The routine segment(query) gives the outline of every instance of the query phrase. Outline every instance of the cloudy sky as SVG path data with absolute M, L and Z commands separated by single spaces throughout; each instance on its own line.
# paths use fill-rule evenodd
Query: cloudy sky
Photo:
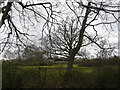
M 105 27 L 98 26 L 97 28 L 98 32 L 100 35 L 101 36 L 105 36 L 103 37 L 107 36 L 109 37 L 105 37 L 109 40 L 110 43 L 114 43 L 112 42 L 117 43 L 118 43 L 118 28 L 117 24 L 115 25 L 114 23 L 114 25 L 113 28 L 114 26 L 113 31 L 106 32 Z M 66 7 L 65 2 L 65 0 L 33 0 L 35 3 L 40 2 L 50 2 L 54 5 L 56 5 L 57 3 L 58 7 L 59 8 L 55 8 L 56 11 L 61 12 L 62 11 L 67 12 L 67 16 L 69 13 L 70 15 L 72 14 L 66 11 L 70 10 Z M 96 2 L 97 1 L 101 2 L 100 1 L 106 2 L 109 1 L 110 2 L 111 1 L 113 3 L 114 1 L 115 4 L 118 3 L 119 0 L 113 0 L 115 1 L 112 0 L 91 0 Z M 19 28 L 21 28 L 21 27 L 17 21 L 19 20 L 16 18 L 15 18 L 14 22 L 16 23 Z M 39 28 L 37 22 L 34 27 L 37 28 L 41 29 L 40 28 L 40 26 Z M 87 31 L 91 32 L 91 35 L 93 31 L 89 28 L 88 27 Z M 1 34 L 0 32 L 0 37 L 1 39 L 4 35 L 5 34 Z M 26 3 L 27 2 L 32 0 L 21 0 L 24 1 Z M 34 33 L 37 34 L 39 35 L 40 31 L 39 33 L 40 29 L 37 33 L 35 31 Z M 44 14 L 44 10 L 43 12 L 41 8 L 41 14 Z M 85 5 L 87 2 L 87 0 L 84 0 Z M 44 21 L 43 20 L 40 24 L 40 25 L 43 24 Z M 2 57 L 2 53 L 0 56 L 0 60 Z M 3 28 L 1 28 L 0 30 L 1 32 Z M 112 20 L 110 16 L 109 18 L 111 20 Z M 86 48 L 90 48 L 92 47 L 88 47 Z M 92 52 L 95 50 L 90 51 Z M 33 34 L 33 32 L 31 32 L 32 34 Z M 16 12 L 15 15 L 17 14 Z M 109 26 L 108 28 L 110 28 Z M 32 31 L 32 29 L 30 30 Z

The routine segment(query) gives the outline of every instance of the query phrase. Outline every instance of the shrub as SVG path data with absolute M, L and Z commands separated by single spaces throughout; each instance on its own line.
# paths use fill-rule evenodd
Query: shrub
M 100 68 L 98 68 L 96 74 L 95 72 L 95 76 L 97 76 L 97 87 L 102 88 L 117 88 L 118 86 L 118 78 L 119 80 L 118 75 L 118 70 L 117 72 L 118 68 L 118 67 L 111 65 L 108 65 L 104 66 Z
M 83 66 L 90 67 L 94 67 L 108 65 L 118 65 L 119 64 L 120 66 L 120 59 L 119 58 L 115 58 L 105 59 L 101 59 L 97 58 L 99 59 L 87 60 L 83 60 L 78 63 L 78 66 Z

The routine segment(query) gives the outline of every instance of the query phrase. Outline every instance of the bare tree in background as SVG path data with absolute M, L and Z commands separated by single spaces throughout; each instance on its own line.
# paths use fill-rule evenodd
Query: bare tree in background
M 69 25 L 66 25 L 68 24 L 66 20 L 63 21 L 61 26 L 58 26 L 58 29 L 56 29 L 52 30 L 56 33 L 52 33 L 52 34 L 49 40 L 50 40 L 50 43 L 47 43 L 52 45 L 50 45 L 53 51 L 52 52 L 58 53 L 63 55 L 64 53 L 66 56 L 66 52 L 67 54 L 68 63 L 67 70 L 68 72 L 72 70 L 74 59 L 77 54 L 80 50 L 83 45 L 84 47 L 84 42 L 83 44 L 84 38 L 86 38 L 91 42 L 89 43 L 93 43 L 96 45 L 101 49 L 105 50 L 105 48 L 101 46 L 99 42 L 96 41 L 96 37 L 100 36 L 98 35 L 98 31 L 97 27 L 103 27 L 101 28 L 102 32 L 105 28 L 106 32 L 105 33 L 113 30 L 114 32 L 115 28 L 113 28 L 119 21 L 116 14 L 119 12 L 120 12 L 120 10 L 118 10 L 118 5 L 114 3 L 107 1 L 105 2 L 101 1 L 97 1 L 93 0 L 92 2 L 87 2 L 89 3 L 85 4 L 85 1 L 79 0 L 80 1 L 74 0 L 65 0 L 67 8 L 69 8 L 70 12 L 70 15 L 74 17 L 75 18 L 72 22 L 75 20 L 75 24 L 73 23 L 69 23 Z M 91 31 L 94 32 L 94 37 L 91 37 L 89 34 Z M 76 31 L 75 26 L 77 26 L 77 30 Z M 76 36 L 74 36 L 74 33 L 76 33 Z M 65 21 L 66 23 L 67 24 L 63 24 Z M 57 30 L 56 32 L 53 30 Z M 57 50 L 54 48 L 58 48 Z M 109 49 L 108 47 L 107 49 Z M 62 30 L 61 28 L 62 27 Z M 61 35 L 63 36 L 60 36 Z
M 107 41 L 106 39 L 102 39 L 100 42 L 100 46 L 104 48 L 104 49 L 99 50 L 97 53 L 97 57 L 100 58 L 108 58 L 113 56 L 113 53 L 115 49 L 115 47 L 111 46 Z M 109 49 L 108 50 L 108 48 L 109 48 Z
M 28 46 L 23 50 L 23 51 L 21 55 L 22 59 L 25 60 L 25 59 L 28 60 L 39 60 L 39 61 L 44 59 L 43 56 L 43 55 L 45 52 L 40 50 L 40 48 L 33 44 Z
M 42 41 L 42 43 L 44 47 L 45 50 L 46 48 L 46 52 L 49 52 L 47 53 L 52 54 L 48 56 L 53 56 L 57 55 L 61 56 L 66 57 L 68 58 L 70 54 L 70 51 L 74 48 L 75 48 L 78 42 L 79 34 L 80 30 L 79 32 L 80 27 L 79 23 L 76 19 L 67 17 L 65 21 L 61 21 L 61 25 L 58 26 L 55 31 L 51 32 L 51 39 L 49 44 L 49 36 L 49 35 L 45 37 Z M 85 37 L 84 37 L 83 41 L 83 45 L 80 47 L 83 47 L 91 44 L 92 42 L 90 40 Z M 83 54 L 83 50 L 82 48 L 82 52 L 78 52 L 77 55 L 85 57 L 82 55 L 84 54 L 85 56 L 85 51 Z M 92 39 L 97 41 L 97 37 L 95 37 Z M 52 49 L 51 51 L 50 53 L 50 49 Z M 51 43 L 53 44 L 50 45 L 50 43 Z

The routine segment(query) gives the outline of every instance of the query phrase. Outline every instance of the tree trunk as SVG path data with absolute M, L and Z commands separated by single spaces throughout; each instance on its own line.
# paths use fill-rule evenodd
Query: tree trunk
M 76 54 L 74 49 L 72 49 L 69 54 L 68 61 L 67 70 L 65 71 L 70 72 L 71 72 L 71 71 L 73 67 L 74 59 Z
M 71 72 L 72 68 L 73 68 L 74 58 L 75 57 L 70 57 L 69 56 L 68 61 L 69 59 L 67 67 L 67 72 Z
M 80 30 L 78 43 L 76 47 L 72 49 L 72 47 L 69 53 L 68 61 L 67 72 L 71 72 L 71 71 L 73 67 L 74 59 L 76 54 L 77 54 L 81 47 L 83 41 L 84 31 L 85 33 L 86 24 L 88 17 L 88 16 L 90 12 L 91 11 L 89 7 L 91 6 L 90 1 L 88 4 L 88 7 L 86 11 L 84 19 L 82 23 L 82 26 Z

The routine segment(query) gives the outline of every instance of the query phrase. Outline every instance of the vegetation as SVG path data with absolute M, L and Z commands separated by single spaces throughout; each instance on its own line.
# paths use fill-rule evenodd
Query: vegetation
M 55 64 L 50 66 L 44 65 L 45 66 L 34 65 L 33 61 L 32 63 L 31 61 L 31 65 L 28 65 L 27 61 L 11 60 L 7 61 L 3 61 L 3 88 L 115 88 L 119 87 L 119 79 L 118 79 L 120 75 L 119 70 L 119 64 L 120 62 L 118 58 L 112 58 L 107 60 L 111 60 L 109 64 L 106 59 L 106 63 L 99 66 L 96 60 L 88 60 L 75 63 L 71 72 L 69 73 L 65 73 L 66 71 L 67 64 Z M 18 62 L 24 62 L 24 65 L 20 64 L 18 66 Z M 100 60 L 99 58 L 98 60 Z M 103 59 L 102 61 L 104 61 Z M 36 61 L 37 63 L 37 60 Z
M 110 65 L 118 65 L 120 63 L 119 58 L 117 58 L 113 57 L 115 58 L 103 59 L 99 59 L 101 58 L 91 60 L 87 59 L 83 59 L 82 61 L 74 62 L 80 66 L 93 67 L 99 66 Z
M 119 5 L 119 1 L 112 2 L 111 0 L 77 0 L 64 0 L 62 1 L 58 0 L 54 1 L 36 0 L 18 1 L 20 0 L 2 0 L 2 3 L 0 0 L 0 13 L 1 17 L 0 24 L 0 54 L 4 52 L 4 57 L 9 61 L 3 61 L 3 88 L 45 88 L 49 87 L 60 88 L 69 88 L 73 87 L 78 88 L 116 88 L 120 86 L 118 86 L 120 74 L 119 71 L 120 60 L 117 57 L 109 58 L 117 54 L 118 48 L 115 47 L 120 46 L 116 44 L 117 40 L 118 39 L 116 35 L 117 28 L 115 28 L 120 19 L 118 14 L 120 11 Z M 75 60 L 77 57 L 89 58 L 87 59 Z M 94 56 L 98 59 L 91 60 L 90 58 L 94 57 Z

